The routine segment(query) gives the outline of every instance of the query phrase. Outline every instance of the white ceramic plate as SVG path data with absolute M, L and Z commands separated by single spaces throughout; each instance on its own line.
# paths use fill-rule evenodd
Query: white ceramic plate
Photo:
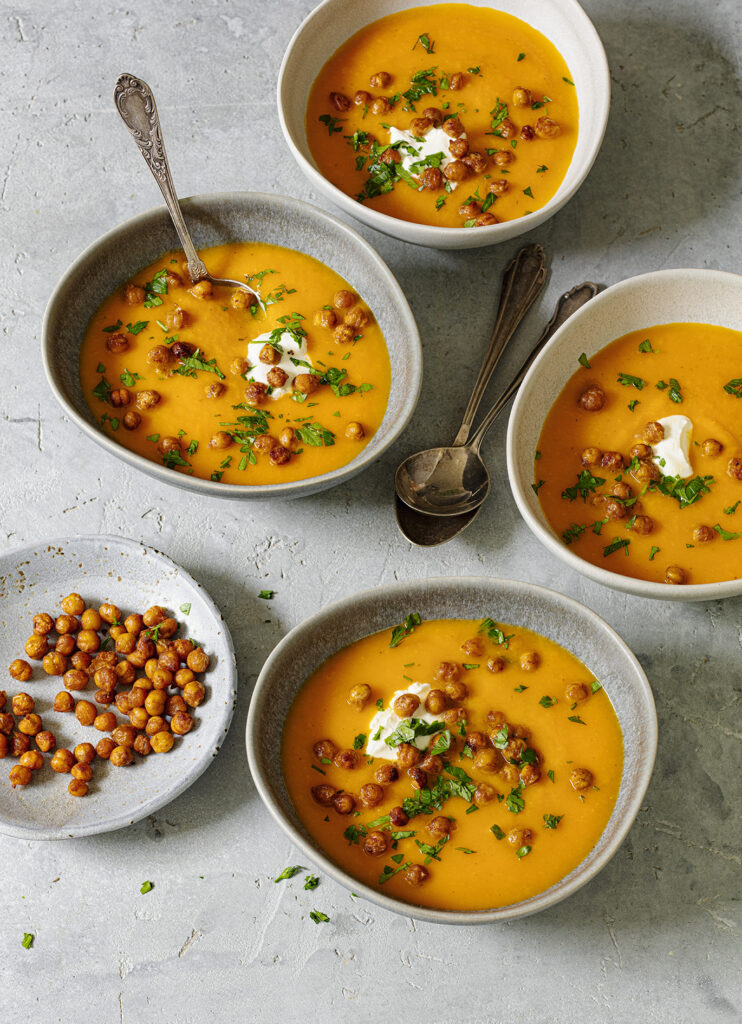
M 259 675 L 250 707 L 245 736 L 250 766 L 259 793 L 271 814 L 299 849 L 339 883 L 391 911 L 430 922 L 449 924 L 489 923 L 527 916 L 552 906 L 581 888 L 607 864 L 623 842 L 640 808 L 652 773 L 657 745 L 656 709 L 648 680 L 634 655 L 620 637 L 596 614 L 568 597 L 528 583 L 494 578 L 463 577 L 425 579 L 387 585 L 357 593 L 328 606 L 293 629 L 272 652 Z M 281 748 L 284 721 L 296 693 L 317 665 L 341 648 L 378 630 L 391 628 L 413 610 L 424 618 L 483 618 L 490 615 L 503 622 L 531 629 L 552 639 L 577 656 L 601 682 L 618 716 L 624 740 L 624 767 L 620 791 L 611 817 L 597 845 L 571 873 L 546 891 L 520 903 L 491 910 L 460 912 L 435 910 L 399 901 L 357 880 L 335 864 L 312 839 L 297 816 L 282 777 Z
M 509 421 L 507 440 L 507 458 L 510 483 L 516 503 L 528 526 L 546 547 L 572 569 L 601 584 L 638 596 L 675 601 L 713 600 L 742 594 L 742 579 L 713 583 L 678 586 L 639 580 L 612 572 L 587 562 L 563 543 L 546 520 L 537 497 L 532 490 L 534 456 L 545 417 L 567 381 L 572 376 L 582 351 L 589 357 L 614 340 L 632 331 L 673 322 L 693 322 L 718 325 L 742 331 L 742 276 L 711 270 L 673 269 L 659 271 L 627 279 L 601 293 L 575 314 L 557 331 L 533 365 L 519 390 Z M 730 558 L 739 556 L 730 548 Z M 739 410 L 731 409 L 731 415 L 739 415 Z
M 197 638 L 211 657 L 211 666 L 203 678 L 208 697 L 195 712 L 196 726 L 167 753 L 138 757 L 130 767 L 116 768 L 98 758 L 93 762 L 94 774 L 87 797 L 75 799 L 66 791 L 71 775 L 54 773 L 49 765 L 50 755 L 44 755 L 45 762 L 28 787 L 13 790 L 7 775 L 16 761 L 10 757 L 0 760 L 0 832 L 19 838 L 37 840 L 63 839 L 111 831 L 133 823 L 158 810 L 188 788 L 212 762 L 229 728 L 236 699 L 237 677 L 233 646 L 227 625 L 208 594 L 192 577 L 159 552 L 131 540 L 103 535 L 55 540 L 11 551 L 0 556 L 0 685 L 10 697 L 21 690 L 33 696 L 45 727 L 56 734 L 57 747 L 73 748 L 79 742 L 97 743 L 105 734 L 80 724 L 73 713 L 53 712 L 53 696 L 65 687 L 61 678 L 46 676 L 40 662 L 30 662 L 24 652 L 25 640 L 31 635 L 33 614 L 43 611 L 60 615 L 59 603 L 69 592 L 79 592 L 92 607 L 109 600 L 127 612 L 142 611 L 154 604 L 162 604 L 183 624 L 179 633 Z M 7 666 L 16 658 L 28 660 L 34 668 L 32 680 L 21 684 L 7 674 Z M 92 699 L 93 686 L 74 695 L 76 699 Z M 190 603 L 188 616 L 178 610 Z
M 474 6 L 489 7 L 514 15 L 537 29 L 557 47 L 569 67 L 576 85 L 579 108 L 578 139 L 570 167 L 556 194 L 543 208 L 519 219 L 477 229 L 445 228 L 408 222 L 386 215 L 346 195 L 320 173 L 308 147 L 305 128 L 307 100 L 317 75 L 330 56 L 363 26 L 384 16 L 414 7 L 429 6 L 441 0 L 377 0 L 372 5 L 365 0 L 324 0 L 301 24 L 289 44 L 279 73 L 277 97 L 279 119 L 287 144 L 299 166 L 320 194 L 350 215 L 377 230 L 411 243 L 445 249 L 462 249 L 492 245 L 529 232 L 554 215 L 576 193 L 592 167 L 603 140 L 610 106 L 610 76 L 605 52 L 597 32 L 576 0 L 499 0 L 494 4 L 483 0 L 466 0 Z

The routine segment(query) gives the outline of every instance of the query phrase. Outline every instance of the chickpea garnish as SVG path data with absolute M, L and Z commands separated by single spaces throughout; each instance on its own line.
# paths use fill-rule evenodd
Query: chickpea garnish
M 365 431 L 361 423 L 352 420 L 346 427 L 345 432 L 345 436 L 349 439 L 355 441 L 359 441 L 363 439 L 365 435 Z
M 513 92 L 512 97 L 513 105 L 517 107 L 530 107 L 533 101 L 532 99 L 532 95 L 529 89 L 522 87 L 516 87 Z
M 666 569 L 664 582 L 668 584 L 677 585 L 681 585 L 687 583 L 687 576 L 686 572 L 682 567 L 675 565 L 671 565 Z
M 346 702 L 350 705 L 359 709 L 363 707 L 371 697 L 371 687 L 366 683 L 353 686 L 346 697 Z

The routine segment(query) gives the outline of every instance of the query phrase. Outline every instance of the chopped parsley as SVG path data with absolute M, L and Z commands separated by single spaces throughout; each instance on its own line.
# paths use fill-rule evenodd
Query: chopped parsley
M 151 308 L 159 306 L 163 304 L 162 295 L 167 294 L 168 289 L 166 280 L 167 270 L 163 269 L 155 273 L 152 280 L 145 283 L 145 299 L 144 304 L 145 308 Z
M 742 378 L 737 378 L 731 380 L 724 385 L 723 388 L 725 392 L 738 398 L 742 398 Z
M 418 38 L 412 48 L 414 50 L 418 44 L 429 54 L 434 53 L 434 41 L 432 41 L 427 33 L 423 33 Z
M 703 494 L 710 491 L 709 483 L 713 481 L 713 476 L 698 476 L 686 481 L 682 476 L 662 476 L 659 481 L 651 481 L 650 488 L 658 491 L 678 501 L 681 509 L 693 504 L 701 498 Z
M 632 400 L 628 403 L 628 407 L 630 411 L 633 411 L 638 404 L 639 404 L 639 400 Z
M 300 872 L 306 869 L 301 866 L 295 865 L 286 867 L 277 877 L 273 879 L 274 883 L 277 883 L 283 880 L 290 879 Z
M 185 615 L 189 615 L 191 610 L 191 603 L 183 603 L 179 608 L 180 612 Z
M 668 389 L 668 396 L 674 403 L 682 403 L 683 399 L 681 391 L 681 386 L 675 378 L 670 378 L 669 384 L 663 380 L 661 380 L 655 385 L 657 389 L 663 391 Z
M 590 493 L 595 491 L 606 482 L 604 478 L 594 477 L 588 469 L 583 469 L 579 475 L 576 485 L 567 488 L 562 492 L 561 497 L 566 500 L 573 501 L 577 498 L 578 494 L 585 502 Z
M 552 696 L 544 695 L 539 701 L 540 706 L 546 708 L 550 708 L 554 706 L 558 703 L 558 699 Z
M 504 839 L 506 834 L 502 828 L 498 824 L 493 824 L 490 829 L 490 830 L 498 841 Z
M 316 924 L 329 922 L 330 920 L 329 916 L 315 909 L 310 912 L 310 919 Z
M 353 749 L 359 750 L 363 748 L 366 742 L 366 734 L 357 734 L 353 741 Z
M 582 720 L 580 716 L 576 715 L 572 716 L 568 716 L 568 720 L 576 724 L 586 725 L 586 723 Z
M 623 548 L 627 550 L 630 545 L 630 540 L 627 538 L 614 538 L 614 540 L 603 549 L 603 557 L 607 557 L 610 555 Z M 628 554 L 628 549 L 625 553 Z
M 148 321 L 138 321 L 134 323 L 127 323 L 127 332 L 135 336 L 137 335 L 148 326 Z
M 578 358 L 578 362 L 585 368 L 590 369 L 591 365 L 584 351 Z
M 536 495 L 545 482 L 545 480 L 542 479 L 530 485 Z
M 417 736 L 427 736 L 438 732 L 444 728 L 444 724 L 441 720 L 429 723 L 419 719 L 412 718 L 401 721 L 397 727 L 384 741 L 391 749 L 405 743 L 413 743 Z M 359 750 L 365 741 L 365 736 L 357 736 L 354 741 L 354 748 Z M 360 746 L 356 746 L 356 742 L 360 739 L 362 740 Z
M 516 856 L 521 859 L 528 855 L 531 851 L 531 846 L 525 845 L 519 848 L 516 852 Z
M 258 599 L 271 600 L 274 596 L 275 590 L 261 590 L 258 595 Z
M 738 539 L 742 536 L 742 532 L 730 532 L 721 527 L 721 525 L 717 523 L 713 527 L 716 532 L 721 536 L 723 540 L 728 541 Z
M 509 647 L 509 641 L 513 639 L 515 634 L 506 635 L 503 631 L 491 618 L 488 617 L 482 620 L 478 629 L 478 633 L 486 633 L 489 640 L 498 645 L 503 645 L 507 650 Z
M 126 367 L 120 375 L 120 382 L 126 387 L 133 387 L 137 380 L 143 379 L 139 374 L 130 372 Z
M 335 442 L 335 435 L 330 431 L 317 422 L 294 428 L 297 438 L 310 447 L 333 446 Z
M 320 882 L 319 878 L 313 874 L 309 874 L 305 877 L 304 884 L 304 889 L 309 891 L 317 888 Z
M 389 645 L 390 648 L 394 648 L 403 642 L 403 640 L 414 632 L 415 628 L 421 624 L 421 618 L 419 613 L 409 613 L 403 623 L 393 628 Z
M 334 133 L 338 133 L 342 131 L 341 122 L 347 119 L 339 118 L 335 118 L 328 114 L 319 115 L 319 121 L 327 127 L 328 133 L 331 137 Z
M 148 880 L 143 882 L 140 889 L 140 893 L 145 894 L 151 891 L 154 887 L 154 883 Z
M 116 332 L 122 325 L 122 321 L 119 319 L 115 324 L 109 325 L 103 328 L 102 327 L 103 332 L 110 333 Z
M 551 814 L 543 814 L 544 828 L 553 830 L 557 828 L 558 823 L 562 820 L 563 815 L 558 816 Z
M 734 515 L 737 509 L 740 504 L 740 499 L 734 505 L 726 507 L 723 510 L 724 514 L 729 515 Z
M 650 339 L 647 338 L 638 345 L 638 351 L 642 353 L 654 353 L 655 351 L 652 346 Z
M 193 354 L 185 357 L 180 360 L 180 366 L 174 370 L 174 373 L 184 376 L 196 378 L 198 371 L 214 373 L 220 380 L 224 380 L 226 376 L 217 365 L 215 358 L 207 361 L 202 357 L 200 348 L 196 350 Z
M 24 933 L 22 944 L 23 948 L 27 950 L 31 948 L 35 937 L 33 933 Z
M 624 386 L 630 386 L 635 388 L 638 390 L 642 390 L 646 385 L 646 381 L 639 377 L 620 372 L 617 379 L 620 384 Z
M 510 812 L 516 814 L 523 812 L 525 806 L 525 802 L 522 796 L 519 788 L 514 788 L 505 800 L 505 805 Z

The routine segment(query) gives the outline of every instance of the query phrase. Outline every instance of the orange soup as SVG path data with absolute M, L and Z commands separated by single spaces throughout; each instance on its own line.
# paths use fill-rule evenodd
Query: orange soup
M 534 486 L 548 522 L 577 555 L 600 567 L 642 580 L 680 585 L 740 579 L 742 570 L 742 333 L 725 328 L 693 323 L 673 323 L 636 331 L 611 343 L 594 355 L 580 357 L 581 364 L 556 400 L 545 421 L 536 454 Z
M 272 484 L 318 476 L 351 462 L 379 429 L 388 403 L 391 365 L 382 332 L 362 300 L 336 272 L 305 254 L 274 245 L 244 242 L 206 249 L 201 253 L 213 276 L 247 281 L 260 296 L 260 304 L 247 292 L 191 282 L 182 253 L 169 253 L 139 273 L 104 301 L 89 323 L 81 349 L 80 372 L 85 399 L 104 430 L 124 446 L 177 472 L 232 484 Z
M 556 192 L 572 159 L 578 133 L 578 107 L 572 73 L 549 40 L 523 21 L 500 11 L 463 4 L 443 4 L 409 9 L 372 22 L 349 39 L 325 64 L 311 89 L 305 122 L 309 146 L 320 173 L 344 192 L 380 212 L 403 220 L 446 227 L 478 227 L 518 218 L 543 207 Z
M 545 891 L 575 868 L 597 843 L 611 815 L 623 775 L 623 738 L 613 706 L 586 666 L 556 643 L 528 630 L 486 620 L 421 620 L 414 614 L 393 630 L 373 634 L 339 651 L 319 666 L 300 690 L 288 714 L 283 736 L 282 767 L 288 790 L 301 821 L 318 844 L 344 870 L 366 884 L 407 902 L 447 910 L 480 910 L 514 904 Z

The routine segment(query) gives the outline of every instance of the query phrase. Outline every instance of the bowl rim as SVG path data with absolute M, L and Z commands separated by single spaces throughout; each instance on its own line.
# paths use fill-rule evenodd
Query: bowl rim
M 0 552 L 0 560 L 12 559 L 16 562 L 36 554 L 42 549 L 64 547 L 91 542 L 97 545 L 115 545 L 138 555 L 144 553 L 176 572 L 178 577 L 197 590 L 208 611 L 222 628 L 227 657 L 222 672 L 226 688 L 224 708 L 222 713 L 220 737 L 212 747 L 203 750 L 199 758 L 180 778 L 174 785 L 141 805 L 134 813 L 120 813 L 101 822 L 61 827 L 45 827 L 37 829 L 1 822 L 0 834 L 19 839 L 37 841 L 53 841 L 79 838 L 112 832 L 135 824 L 173 801 L 193 785 L 213 763 L 223 744 L 232 722 L 238 694 L 238 676 L 235 652 L 229 627 L 223 615 L 204 586 L 170 557 L 152 546 L 131 538 L 109 534 L 77 534 L 63 537 L 55 537 L 35 543 L 29 543 Z
M 488 924 L 526 917 L 560 903 L 594 878 L 618 851 L 636 819 L 653 773 L 657 750 L 658 732 L 656 708 L 650 684 L 635 654 L 613 628 L 593 610 L 566 595 L 534 583 L 500 577 L 446 576 L 421 578 L 384 584 L 352 593 L 327 605 L 292 628 L 273 650 L 264 663 L 252 694 L 246 725 L 245 738 L 249 768 L 259 795 L 269 813 L 294 844 L 339 884 L 391 912 L 432 923 L 454 925 Z M 567 612 L 590 620 L 596 626 L 605 631 L 633 665 L 647 715 L 645 721 L 648 731 L 647 752 L 639 783 L 627 798 L 626 808 L 602 854 L 589 866 L 581 871 L 584 860 L 569 873 L 576 876 L 557 893 L 549 889 L 525 902 L 483 911 L 448 911 L 409 904 L 386 895 L 354 878 L 306 839 L 273 801 L 269 778 L 263 770 L 260 757 L 260 729 L 262 716 L 270 711 L 270 675 L 280 655 L 303 637 L 310 640 L 330 617 L 359 601 L 402 596 L 408 598 L 416 592 L 458 586 L 486 588 L 505 586 L 531 594 L 536 593 L 559 605 Z
M 601 148 L 607 127 L 611 103 L 611 87 L 610 70 L 604 45 L 594 25 L 578 0 L 558 0 L 568 11 L 575 34 L 581 36 L 595 55 L 599 76 L 594 85 L 599 91 L 602 102 L 600 130 L 594 134 L 586 155 L 582 172 L 565 188 L 571 164 L 554 196 L 540 209 L 515 219 L 476 229 L 441 227 L 402 220 L 358 203 L 327 179 L 302 152 L 289 127 L 285 111 L 284 95 L 292 87 L 287 78 L 288 66 L 296 50 L 300 49 L 302 37 L 313 21 L 328 7 L 344 3 L 344 0 L 322 0 L 303 20 L 293 34 L 285 50 L 278 74 L 276 93 L 278 118 L 285 141 L 299 167 L 312 184 L 345 213 L 387 235 L 434 248 L 445 238 L 452 248 L 474 248 L 509 240 L 537 227 L 556 213 L 573 198 L 589 174 Z M 470 245 L 461 244 L 473 238 L 478 239 Z M 487 5 L 497 10 L 496 1 Z M 515 223 L 523 229 L 513 231 Z
M 543 524 L 531 506 L 527 490 L 530 484 L 522 480 L 517 469 L 518 438 L 520 423 L 532 389 L 536 388 L 541 367 L 553 349 L 559 345 L 564 334 L 579 329 L 584 319 L 593 315 L 594 310 L 637 288 L 646 288 L 669 281 L 694 280 L 732 282 L 742 291 L 742 275 L 720 270 L 700 268 L 667 268 L 630 277 L 609 286 L 573 315 L 555 333 L 534 362 L 518 392 L 509 418 L 506 442 L 507 471 L 513 497 L 521 515 L 532 532 L 545 547 L 571 569 L 601 585 L 637 596 L 666 601 L 686 602 L 724 599 L 742 594 L 742 579 L 676 586 L 624 576 L 592 564 L 561 544 L 551 528 Z M 651 321 L 651 312 L 647 313 L 647 321 Z
M 254 200 L 289 210 L 295 216 L 304 216 L 306 212 L 348 236 L 352 243 L 359 246 L 383 278 L 385 287 L 406 320 L 405 328 L 412 385 L 405 396 L 401 410 L 379 447 L 372 450 L 369 444 L 350 462 L 327 473 L 284 483 L 251 485 L 229 484 L 178 474 L 126 448 L 92 425 L 67 398 L 58 379 L 52 354 L 55 342 L 50 328 L 59 303 L 79 270 L 101 246 L 125 238 L 130 231 L 140 228 L 149 221 L 170 216 L 165 205 L 152 207 L 135 215 L 107 230 L 86 246 L 67 268 L 51 292 L 43 317 L 41 336 L 42 362 L 49 387 L 65 413 L 86 435 L 115 457 L 169 486 L 211 497 L 244 500 L 259 500 L 307 495 L 342 483 L 364 470 L 377 459 L 397 440 L 409 423 L 417 405 L 422 385 L 422 346 L 418 327 L 406 296 L 389 267 L 370 243 L 352 227 L 326 211 L 308 202 L 277 194 L 235 190 L 192 195 L 179 200 L 187 219 L 189 207 L 204 208 L 227 201 L 236 205 Z

